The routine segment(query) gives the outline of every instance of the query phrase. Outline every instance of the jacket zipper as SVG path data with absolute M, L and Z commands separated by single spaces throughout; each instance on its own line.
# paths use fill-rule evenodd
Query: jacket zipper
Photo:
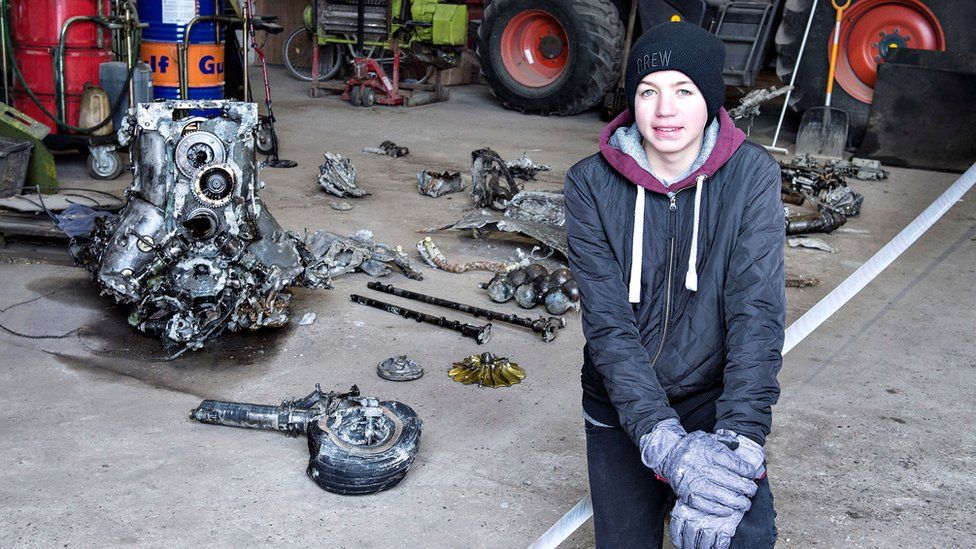
M 669 210 L 669 252 L 667 268 L 666 296 L 664 320 L 661 337 L 658 349 L 651 363 L 651 368 L 653 369 L 662 352 L 669 326 L 672 288 L 674 247 L 675 239 L 675 229 L 676 195 L 682 191 L 690 187 L 686 187 L 674 192 L 668 192 L 667 195 L 670 201 Z M 697 183 L 702 184 L 701 177 Z
M 653 369 L 662 352 L 668 329 L 670 312 L 671 291 L 673 268 L 674 242 L 674 219 L 676 208 L 676 193 L 672 192 L 668 192 L 668 196 L 670 201 L 669 210 L 669 251 L 667 267 L 666 292 L 665 310 L 662 331 L 659 346 L 651 364 L 651 368 Z

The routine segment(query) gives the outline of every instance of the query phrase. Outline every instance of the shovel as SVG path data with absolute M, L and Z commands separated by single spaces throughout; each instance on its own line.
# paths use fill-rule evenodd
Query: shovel
M 844 4 L 839 5 L 836 0 L 830 0 L 836 12 L 835 25 L 830 57 L 825 106 L 809 109 L 803 114 L 796 141 L 796 155 L 807 154 L 823 157 L 842 158 L 846 145 L 849 126 L 848 114 L 843 110 L 830 107 L 833 87 L 842 16 L 844 11 L 850 4 L 852 0 L 846 0 Z

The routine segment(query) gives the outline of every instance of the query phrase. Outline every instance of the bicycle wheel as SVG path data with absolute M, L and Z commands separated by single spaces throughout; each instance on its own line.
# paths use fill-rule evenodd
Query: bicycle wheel
M 312 82 L 312 73 L 314 36 L 304 25 L 297 28 L 289 35 L 283 47 L 283 58 L 290 73 L 299 80 Z M 342 65 L 342 51 L 336 44 L 327 44 L 319 49 L 319 80 L 326 80 L 334 77 Z

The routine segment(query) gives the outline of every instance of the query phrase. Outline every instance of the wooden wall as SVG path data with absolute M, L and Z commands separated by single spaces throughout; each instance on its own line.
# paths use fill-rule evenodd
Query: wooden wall
M 257 15 L 278 15 L 278 24 L 285 28 L 282 33 L 275 35 L 267 35 L 267 39 L 262 48 L 270 64 L 283 64 L 282 49 L 284 42 L 293 29 L 302 24 L 301 17 L 303 9 L 309 4 L 309 0 L 255 0 L 254 8 Z M 262 36 L 258 36 L 258 45 L 262 44 Z

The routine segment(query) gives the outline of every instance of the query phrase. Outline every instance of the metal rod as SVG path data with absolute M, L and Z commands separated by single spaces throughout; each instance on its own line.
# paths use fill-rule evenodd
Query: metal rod
M 246 1 L 241 4 L 243 15 L 243 61 L 242 65 L 244 86 L 243 87 L 243 98 L 244 102 L 250 102 L 249 67 L 249 54 L 251 35 L 251 14 L 248 8 L 250 2 Z
M 491 330 L 491 323 L 481 326 L 463 323 L 449 320 L 444 317 L 437 317 L 420 312 L 373 299 L 356 294 L 351 294 L 350 299 L 354 302 L 379 309 L 410 319 L 454 330 L 465 336 L 476 340 L 479 345 L 489 342 Z
M 188 50 L 190 43 L 190 35 L 193 25 L 200 21 L 213 21 L 216 29 L 222 24 L 228 25 L 242 20 L 238 18 L 219 15 L 214 15 L 212 16 L 197 16 L 191 19 L 184 27 L 184 33 L 182 42 L 177 43 L 178 61 L 178 70 L 180 93 L 180 99 L 188 99 Z
M 357 18 L 356 41 L 356 46 L 358 50 L 362 50 L 365 37 L 364 29 L 365 15 L 365 0 L 358 0 L 357 5 Z
M 96 29 L 97 33 L 96 44 L 98 49 L 104 49 L 104 33 L 102 27 L 98 26 Z M 96 17 L 101 18 L 106 15 L 103 10 L 103 3 L 100 1 L 96 1 Z
M 788 155 L 788 150 L 776 146 L 787 108 L 789 107 L 789 101 L 801 62 L 812 22 L 817 8 L 818 0 L 813 0 L 810 13 L 795 63 L 789 84 L 790 88 L 786 95 L 773 138 L 772 142 L 769 146 L 765 146 L 766 149 L 773 152 L 781 152 Z
M 489 320 L 496 320 L 532 329 L 536 333 L 540 335 L 544 342 L 554 341 L 559 329 L 566 327 L 565 319 L 556 317 L 540 317 L 536 319 L 532 319 L 495 311 L 414 292 L 371 280 L 366 286 L 371 289 L 404 298 L 423 302 L 457 310 Z
M 126 50 L 126 66 L 131 72 L 136 63 L 133 45 L 133 35 L 135 28 L 132 24 L 132 19 L 131 4 L 126 2 L 124 7 L 125 15 L 124 19 L 125 23 L 124 27 Z M 128 115 L 132 116 L 135 111 L 135 78 L 130 78 L 128 87 L 129 103 Z
M 75 16 L 66 20 L 60 29 L 59 42 L 53 67 L 54 73 L 54 80 L 56 84 L 55 94 L 57 111 L 56 112 L 58 118 L 67 122 L 66 97 L 66 93 L 64 79 L 65 67 L 64 63 L 66 34 L 71 25 L 80 21 L 90 21 L 100 25 L 101 23 L 95 16 Z

